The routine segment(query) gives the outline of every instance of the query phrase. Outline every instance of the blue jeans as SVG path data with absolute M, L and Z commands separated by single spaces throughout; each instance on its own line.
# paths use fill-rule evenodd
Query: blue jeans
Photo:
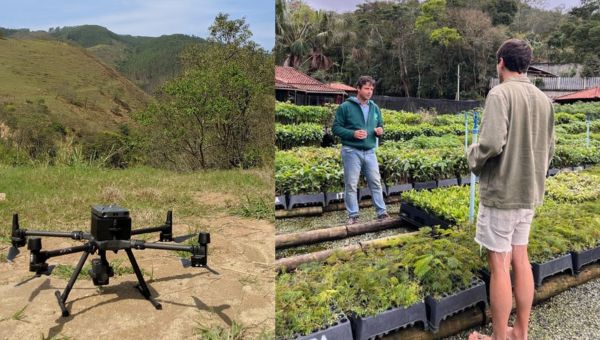
M 359 208 L 357 196 L 357 188 L 361 172 L 364 174 L 367 180 L 368 186 L 371 191 L 373 203 L 375 206 L 378 217 L 386 212 L 385 202 L 383 198 L 381 180 L 378 164 L 374 149 L 366 150 L 361 150 L 346 146 L 342 146 L 341 154 L 344 170 L 345 196 L 344 197 L 345 204 L 349 217 L 359 217 Z

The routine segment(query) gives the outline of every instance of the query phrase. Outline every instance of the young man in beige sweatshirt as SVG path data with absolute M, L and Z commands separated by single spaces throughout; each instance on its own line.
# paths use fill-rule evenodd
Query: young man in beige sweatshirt
M 491 273 L 490 286 L 490 302 L 493 332 L 491 337 L 474 332 L 468 339 L 527 339 L 528 326 L 534 291 L 534 284 L 527 249 L 530 226 L 535 208 L 543 203 L 545 178 L 554 151 L 554 112 L 551 100 L 528 80 L 526 73 L 532 58 L 532 48 L 525 42 L 514 38 L 504 42 L 497 52 L 497 68 L 500 84 L 491 90 L 486 99 L 479 142 L 469 147 L 467 156 L 470 169 L 479 176 L 480 198 L 475 241 L 488 250 L 487 255 Z M 514 274 L 514 290 L 517 310 L 514 328 L 507 327 L 512 305 L 510 269 L 511 263 Z

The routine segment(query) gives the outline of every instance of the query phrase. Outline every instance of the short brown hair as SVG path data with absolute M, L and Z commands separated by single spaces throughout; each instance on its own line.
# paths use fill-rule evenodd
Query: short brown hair
M 501 57 L 504 61 L 504 64 L 507 69 L 514 72 L 524 73 L 526 72 L 533 57 L 531 46 L 525 41 L 517 39 L 509 39 L 501 45 L 496 54 L 497 62 L 499 62 Z
M 373 86 L 373 88 L 376 84 L 376 82 L 372 77 L 368 76 L 361 76 L 358 80 L 357 79 L 356 88 L 361 89 L 364 85 L 369 84 Z

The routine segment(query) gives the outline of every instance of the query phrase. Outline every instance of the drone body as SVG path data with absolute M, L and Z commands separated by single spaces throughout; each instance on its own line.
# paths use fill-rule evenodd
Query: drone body
M 62 295 L 58 289 L 55 293 L 63 316 L 69 316 L 69 311 L 65 308 L 65 303 L 72 288 L 89 255 L 98 252 L 99 258 L 92 259 L 92 266 L 89 273 L 95 286 L 109 285 L 109 278 L 114 276 L 114 271 L 106 259 L 106 251 L 112 251 L 116 253 L 120 250 L 124 250 L 127 254 L 139 282 L 137 287 L 141 294 L 153 304 L 156 309 L 162 309 L 161 305 L 152 297 L 131 249 L 158 249 L 165 250 L 186 251 L 192 253 L 188 264 L 184 263 L 184 267 L 207 267 L 207 249 L 211 234 L 200 232 L 198 236 L 198 245 L 192 245 L 186 246 L 161 243 L 148 243 L 142 240 L 131 240 L 132 235 L 156 232 L 160 232 L 160 242 L 167 242 L 172 241 L 181 242 L 194 234 L 173 239 L 172 234 L 172 212 L 168 210 L 166 222 L 160 226 L 132 230 L 132 223 L 128 210 L 116 205 L 97 205 L 92 207 L 91 226 L 90 234 L 81 231 L 63 232 L 40 231 L 21 229 L 19 225 L 17 214 L 13 215 L 11 246 L 7 258 L 11 262 L 19 253 L 18 248 L 26 245 L 30 252 L 29 271 L 34 272 L 38 276 L 44 274 L 49 275 L 52 269 L 46 262 L 48 258 L 81 252 L 81 257 Z M 80 246 L 48 251 L 42 250 L 42 243 L 41 236 L 50 237 L 63 237 L 88 241 Z

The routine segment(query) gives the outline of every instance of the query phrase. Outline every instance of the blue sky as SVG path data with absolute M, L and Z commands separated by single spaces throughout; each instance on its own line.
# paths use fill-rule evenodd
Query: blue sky
M 330 10 L 338 12 L 345 12 L 354 11 L 357 4 L 367 2 L 366 0 L 302 0 L 313 8 L 317 9 Z M 541 4 L 535 6 L 549 9 L 553 9 L 559 6 L 564 6 L 565 9 L 569 9 L 580 4 L 580 0 L 542 0 L 536 2 Z
M 202 37 L 208 37 L 208 29 L 219 12 L 230 13 L 230 20 L 245 17 L 253 34 L 252 39 L 265 49 L 271 50 L 274 44 L 274 0 L 127 0 L 93 0 L 89 1 L 71 0 L 38 1 L 34 0 L 17 0 L 15 1 L 4 1 L 0 13 L 0 26 L 8 28 L 24 28 L 47 31 L 49 27 L 89 24 L 101 25 L 118 34 L 125 34 L 145 36 L 158 36 L 168 34 L 180 33 Z

